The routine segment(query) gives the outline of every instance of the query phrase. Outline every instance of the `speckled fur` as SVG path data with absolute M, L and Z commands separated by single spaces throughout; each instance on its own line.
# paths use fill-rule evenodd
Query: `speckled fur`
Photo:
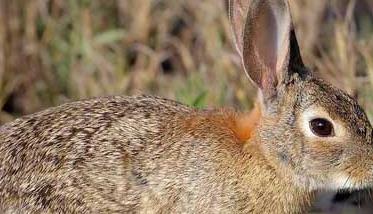
M 232 112 L 225 110 L 208 110 L 198 111 L 172 101 L 149 96 L 127 97 L 118 96 L 77 102 L 64 105 L 22 118 L 0 128 L 0 207 L 3 211 L 32 212 L 66 212 L 70 213 L 99 212 L 184 213 L 208 213 L 215 212 L 244 213 L 249 212 L 260 213 L 277 209 L 280 213 L 299 212 L 304 203 L 308 203 L 308 195 L 303 195 L 301 189 L 293 188 L 286 182 L 278 178 L 272 166 L 262 164 L 264 157 L 252 145 L 244 146 L 235 136 L 233 130 L 216 122 L 209 122 L 213 116 L 231 119 Z M 277 193 L 285 190 L 290 193 L 288 198 L 283 198 Z M 272 188 L 262 188 L 270 183 Z

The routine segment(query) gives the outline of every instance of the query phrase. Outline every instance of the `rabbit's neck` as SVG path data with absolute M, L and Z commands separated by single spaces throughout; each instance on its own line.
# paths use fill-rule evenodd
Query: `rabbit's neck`
M 277 172 L 275 167 L 268 162 L 260 150 L 259 145 L 255 143 L 255 139 L 251 139 L 249 143 L 245 144 L 244 149 L 246 154 L 242 161 L 246 162 L 238 165 L 242 167 L 242 171 L 246 172 L 242 178 L 242 182 L 250 184 L 245 191 L 251 192 L 254 191 L 254 194 L 261 197 L 252 199 L 251 203 L 255 205 L 254 207 L 264 210 L 262 213 L 288 213 L 305 213 L 310 207 L 310 203 L 313 198 L 313 193 L 295 186 L 290 180 L 282 176 Z
M 205 176 L 212 179 L 203 184 L 209 183 L 208 188 L 203 193 L 203 197 L 207 197 L 209 191 L 213 189 L 212 195 L 224 205 L 230 208 L 239 210 L 242 213 L 305 213 L 301 211 L 308 209 L 311 196 L 309 192 L 303 191 L 295 187 L 290 181 L 283 178 L 276 172 L 275 167 L 267 161 L 261 150 L 255 134 L 256 125 L 260 119 L 260 110 L 257 106 L 251 113 L 247 115 L 234 112 L 226 109 L 218 110 L 210 110 L 198 111 L 179 118 L 176 122 L 180 129 L 192 136 L 198 136 L 198 141 L 208 140 L 214 148 L 208 152 L 204 148 L 199 154 L 211 155 L 211 160 L 220 157 L 218 162 L 212 162 L 215 167 L 213 173 L 218 172 L 218 176 Z M 223 190 L 219 191 L 216 186 L 220 186 Z M 212 135 L 215 140 L 211 142 Z M 221 157 L 222 154 L 230 154 Z
M 262 196 L 261 197 L 252 199 L 251 203 L 263 213 L 303 213 L 310 208 L 310 204 L 313 197 L 313 193 L 295 186 L 290 179 L 278 172 L 277 167 L 266 158 L 263 153 L 260 140 L 256 134 L 255 135 L 257 126 L 260 122 L 262 116 L 260 106 L 257 102 L 254 108 L 249 114 L 242 114 L 237 117 L 234 130 L 238 139 L 244 142 L 243 149 L 246 155 L 243 159 L 244 163 L 236 164 L 236 166 L 242 166 L 243 169 L 237 169 L 246 173 L 243 175 L 242 182 L 251 184 L 246 191 L 249 192 L 254 190 L 256 195 Z

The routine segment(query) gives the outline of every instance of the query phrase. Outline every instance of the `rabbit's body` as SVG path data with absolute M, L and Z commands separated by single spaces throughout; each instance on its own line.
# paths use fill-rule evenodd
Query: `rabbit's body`
M 292 186 L 287 179 L 280 178 L 274 168 L 265 159 L 254 141 L 244 145 L 237 133 L 237 114 L 228 110 L 195 110 L 172 101 L 153 97 L 117 97 L 83 101 L 67 104 L 16 120 L 0 128 L 0 173 L 0 198 L 6 198 L 0 201 L 0 209 L 21 212 L 97 212 L 190 213 L 209 213 L 213 212 L 232 213 L 246 213 L 250 211 L 256 213 L 290 213 L 301 210 L 310 199 L 310 194 Z

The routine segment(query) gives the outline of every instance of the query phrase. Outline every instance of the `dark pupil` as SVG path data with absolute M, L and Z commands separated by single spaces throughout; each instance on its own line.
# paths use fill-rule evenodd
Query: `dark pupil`
M 318 118 L 310 121 L 310 126 L 313 133 L 318 136 L 323 137 L 327 137 L 333 135 L 333 125 L 328 120 L 320 118 Z

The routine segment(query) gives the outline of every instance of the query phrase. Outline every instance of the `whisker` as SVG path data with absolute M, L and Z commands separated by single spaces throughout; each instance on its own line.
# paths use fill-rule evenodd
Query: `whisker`
M 369 189 L 368 192 L 369 200 L 373 200 L 372 193 L 372 189 Z
M 349 174 L 345 182 L 342 187 L 342 189 L 346 189 L 346 187 L 350 180 L 351 176 L 350 174 Z M 350 187 L 349 185 L 348 190 Z

